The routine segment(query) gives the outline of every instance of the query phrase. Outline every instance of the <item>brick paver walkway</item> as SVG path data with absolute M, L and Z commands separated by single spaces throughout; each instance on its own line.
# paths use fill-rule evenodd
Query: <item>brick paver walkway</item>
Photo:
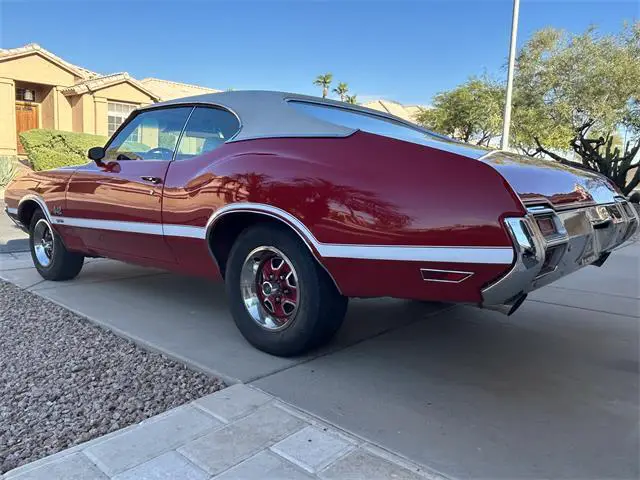
M 100 479 L 127 480 L 158 479 L 205 480 L 258 479 L 291 480 L 315 478 L 328 479 L 428 479 L 442 478 L 418 466 L 340 430 L 294 408 L 252 387 L 238 384 L 124 429 L 10 471 L 2 478 L 11 480 Z

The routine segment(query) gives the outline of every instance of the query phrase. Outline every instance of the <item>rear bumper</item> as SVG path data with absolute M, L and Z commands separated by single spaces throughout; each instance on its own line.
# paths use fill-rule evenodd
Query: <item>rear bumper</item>
M 508 218 L 504 221 L 515 245 L 516 257 L 513 267 L 505 276 L 482 290 L 482 307 L 494 309 L 510 314 L 520 305 L 528 293 L 552 282 L 587 265 L 602 265 L 611 252 L 624 244 L 637 240 L 640 223 L 638 213 L 630 203 L 623 199 L 618 199 L 613 203 L 559 212 L 546 208 L 531 208 L 525 217 Z M 544 233 L 540 225 L 546 226 Z

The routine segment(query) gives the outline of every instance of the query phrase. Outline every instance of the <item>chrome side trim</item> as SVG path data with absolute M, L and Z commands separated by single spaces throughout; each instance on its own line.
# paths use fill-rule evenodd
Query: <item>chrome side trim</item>
M 490 264 L 511 264 L 513 260 L 513 248 L 509 247 L 428 246 L 416 246 L 331 244 L 318 241 L 309 229 L 296 217 L 279 208 L 263 204 L 247 202 L 238 202 L 222 207 L 212 214 L 207 223 L 206 232 L 207 239 L 216 222 L 224 215 L 234 212 L 264 213 L 280 220 L 284 220 L 296 229 L 301 238 L 323 258 L 340 258 L 403 261 L 444 262 Z
M 39 204 L 47 219 L 50 223 L 52 222 L 50 213 L 46 203 L 43 198 L 38 195 L 34 194 L 28 194 L 20 199 L 18 207 L 18 213 L 20 210 L 21 205 L 28 201 L 34 201 Z
M 420 271 L 422 275 L 424 281 L 443 283 L 461 283 L 471 277 L 475 273 L 473 272 L 461 271 L 451 270 L 429 269 L 425 268 L 421 268 Z M 437 272 L 448 273 L 465 274 L 466 276 L 461 279 L 456 281 L 452 280 L 432 279 L 426 278 L 424 276 L 424 272 Z
M 11 208 L 7 207 L 6 210 L 7 213 L 11 215 L 17 215 L 18 213 L 18 209 L 16 208 Z

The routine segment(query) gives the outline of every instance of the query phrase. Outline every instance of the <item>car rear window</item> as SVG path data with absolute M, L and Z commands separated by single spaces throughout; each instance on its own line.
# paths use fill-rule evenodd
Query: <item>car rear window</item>
M 405 124 L 388 119 L 384 117 L 354 110 L 327 105 L 322 105 L 308 102 L 296 101 L 290 100 L 289 104 L 298 111 L 327 122 L 346 127 L 360 130 L 392 138 L 420 143 L 429 138 L 450 141 L 452 140 L 443 136 L 416 128 L 413 128 Z

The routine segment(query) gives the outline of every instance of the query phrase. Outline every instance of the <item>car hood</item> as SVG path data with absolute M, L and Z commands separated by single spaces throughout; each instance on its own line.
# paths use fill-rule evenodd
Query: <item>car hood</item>
M 510 153 L 495 151 L 480 160 L 492 166 L 504 177 L 519 196 L 525 205 L 543 204 L 549 204 L 558 209 L 587 205 L 609 203 L 615 202 L 615 196 L 621 196 L 614 185 L 605 177 L 597 173 L 565 165 L 556 161 L 522 156 Z

